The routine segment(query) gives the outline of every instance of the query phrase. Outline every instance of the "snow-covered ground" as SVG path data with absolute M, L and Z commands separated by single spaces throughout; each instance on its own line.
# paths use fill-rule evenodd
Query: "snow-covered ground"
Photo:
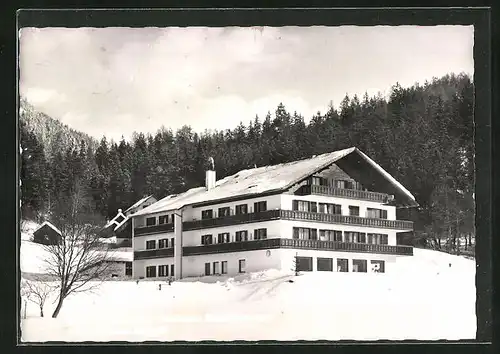
M 475 301 L 475 261 L 435 251 L 415 249 L 415 256 L 398 258 L 395 272 L 382 274 L 314 272 L 298 276 L 272 271 L 244 275 L 234 278 L 210 277 L 178 281 L 169 286 L 164 282 L 142 281 L 105 282 L 95 292 L 71 295 L 65 302 L 58 319 L 49 318 L 55 306 L 52 299 L 47 301 L 45 311 L 49 317 L 39 318 L 36 304 L 27 303 L 27 320 L 22 320 L 22 341 L 134 341 L 217 340 L 222 341 L 245 340 L 369 340 L 387 339 L 391 340 L 414 339 L 427 340 L 448 339 L 474 339 L 476 330 Z M 162 284 L 162 289 L 158 291 L 158 284 Z

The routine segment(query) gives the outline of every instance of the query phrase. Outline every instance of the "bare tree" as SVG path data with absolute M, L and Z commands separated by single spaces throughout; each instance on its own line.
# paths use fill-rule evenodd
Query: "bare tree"
M 54 289 L 48 282 L 44 281 L 40 278 L 38 278 L 31 280 L 23 280 L 21 287 L 21 294 L 25 296 L 25 298 L 39 306 L 40 312 L 40 316 L 44 318 L 44 313 L 43 311 L 44 305 L 47 299 Z
M 77 183 L 70 197 L 58 202 L 58 208 L 52 213 L 55 226 L 62 232 L 60 242 L 43 246 L 47 252 L 46 267 L 47 273 L 57 279 L 59 293 L 56 307 L 52 315 L 53 319 L 58 316 L 64 301 L 70 294 L 89 291 L 100 285 L 105 275 L 109 264 L 110 256 L 108 252 L 108 248 L 101 243 L 98 234 L 100 228 L 98 220 L 95 215 L 89 214 L 83 189 Z

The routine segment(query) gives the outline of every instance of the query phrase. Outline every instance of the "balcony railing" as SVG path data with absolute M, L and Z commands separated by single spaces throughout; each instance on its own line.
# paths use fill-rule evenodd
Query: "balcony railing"
M 136 260 L 154 258 L 173 257 L 174 255 L 174 248 L 165 248 L 161 249 L 156 249 L 140 251 L 134 251 L 134 260 Z
M 304 249 L 311 250 L 317 250 L 340 251 L 349 252 L 372 253 L 384 254 L 401 255 L 413 255 L 413 247 L 400 245 L 384 245 L 378 244 L 356 243 L 333 241 L 307 240 L 295 239 L 288 239 L 282 238 L 280 244 L 282 248 Z
M 280 218 L 280 210 L 269 210 L 267 211 L 261 212 L 232 215 L 219 218 L 197 220 L 195 221 L 187 221 L 183 223 L 183 230 L 185 231 L 208 228 L 215 227 L 235 225 L 239 224 L 257 222 L 262 221 L 266 221 Z
M 134 230 L 134 237 L 150 234 L 168 232 L 173 232 L 174 230 L 174 226 L 173 222 L 168 224 L 162 224 L 150 226 L 140 227 L 136 227 Z
M 189 256 L 205 254 L 225 253 L 245 251 L 250 251 L 266 249 L 272 249 L 280 247 L 280 238 L 274 238 L 272 239 L 268 239 L 247 241 L 224 243 L 214 244 L 199 246 L 195 246 L 183 247 L 183 256 Z
M 334 196 L 336 197 L 353 199 L 370 201 L 382 203 L 387 203 L 389 200 L 389 195 L 384 193 L 375 192 L 350 189 L 336 188 L 328 186 L 314 185 L 306 185 L 301 187 L 298 194 L 305 195 L 311 194 L 320 195 Z
M 413 222 L 401 220 L 391 220 L 383 219 L 341 215 L 301 211 L 281 210 L 280 215 L 282 219 L 293 220 L 315 221 L 320 222 L 336 224 L 354 225 L 359 226 L 378 228 L 405 230 L 413 230 Z
M 190 256 L 206 254 L 226 253 L 269 249 L 284 248 L 311 250 L 335 251 L 348 252 L 371 253 L 397 255 L 413 255 L 413 247 L 409 246 L 395 245 L 365 244 L 367 243 L 353 243 L 334 241 L 306 240 L 282 238 L 271 238 L 273 239 L 255 240 L 251 241 L 235 242 L 196 246 L 183 247 L 183 256 Z

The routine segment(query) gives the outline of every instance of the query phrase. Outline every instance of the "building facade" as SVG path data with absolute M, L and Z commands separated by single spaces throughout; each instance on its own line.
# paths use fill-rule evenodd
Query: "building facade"
M 396 219 L 397 207 L 413 207 L 417 205 L 412 195 L 379 166 L 355 147 L 291 163 L 245 170 L 216 182 L 214 170 L 207 171 L 206 185 L 176 196 L 169 196 L 132 215 L 133 248 L 134 252 L 133 278 L 180 278 L 222 274 L 233 275 L 270 269 L 310 271 L 366 272 L 387 272 L 394 266 L 397 258 L 414 254 L 412 247 L 397 245 L 397 234 L 414 230 L 412 222 Z

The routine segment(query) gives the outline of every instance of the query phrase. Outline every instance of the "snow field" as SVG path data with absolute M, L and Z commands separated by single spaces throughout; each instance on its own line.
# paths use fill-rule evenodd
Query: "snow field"
M 382 274 L 314 272 L 298 276 L 273 270 L 230 278 L 210 277 L 178 281 L 169 286 L 166 282 L 142 281 L 105 282 L 93 293 L 83 293 L 70 296 L 65 302 L 58 318 L 39 318 L 36 305 L 28 303 L 28 318 L 22 323 L 23 341 L 58 341 L 165 341 L 186 340 L 190 341 L 209 340 L 229 341 L 238 340 L 367 340 L 389 339 L 393 340 L 414 339 L 428 340 L 447 339 L 470 339 L 475 337 L 476 324 L 475 309 L 475 262 L 464 258 L 434 251 L 415 249 L 415 256 L 398 258 L 395 272 Z M 49 316 L 55 305 L 48 301 L 45 311 Z M 162 290 L 157 289 L 161 282 Z

